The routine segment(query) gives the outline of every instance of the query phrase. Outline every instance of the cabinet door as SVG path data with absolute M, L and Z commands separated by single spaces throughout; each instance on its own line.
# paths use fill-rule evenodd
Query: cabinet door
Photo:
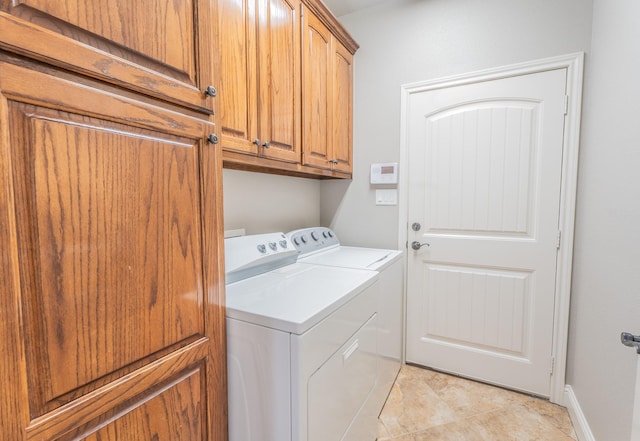
M 331 137 L 332 157 L 334 161 L 334 170 L 352 172 L 352 128 L 353 114 L 352 110 L 353 94 L 353 55 L 335 38 L 333 42 L 331 79 L 333 88 L 332 97 L 331 118 L 330 125 L 332 129 Z
M 212 11 L 209 0 L 156 0 L 152 1 L 130 0 L 88 1 L 82 0 L 0 0 L 0 47 L 71 70 L 147 94 L 211 113 L 212 99 L 203 93 L 206 87 L 212 84 L 211 25 Z
M 218 172 L 212 165 L 211 146 L 203 144 L 214 124 L 79 83 L 68 76 L 63 77 L 0 61 L 0 124 L 1 212 L 0 323 L 0 386 L 4 399 L 0 403 L 3 437 L 13 440 L 190 440 L 224 439 L 226 405 L 223 313 L 221 293 L 208 287 L 221 285 L 204 254 L 217 248 L 207 219 L 212 202 L 203 202 L 203 196 L 214 199 L 217 193 L 208 184 Z
M 218 52 L 220 56 L 220 92 L 218 105 L 222 137 L 222 145 L 226 149 L 257 155 L 260 150 L 254 141 L 258 138 L 257 91 L 257 75 L 256 8 L 257 0 L 218 0 L 217 22 L 218 26 Z
M 333 59 L 331 42 L 333 37 L 327 28 L 310 10 L 305 8 L 303 16 L 303 126 L 303 164 L 326 169 L 332 168 L 330 123 L 332 118 L 331 110 L 332 100 L 331 73 Z
M 294 162 L 300 162 L 301 149 L 300 142 L 301 87 L 300 72 L 300 0 L 259 0 L 258 36 L 259 102 L 258 108 L 259 118 L 259 137 L 262 143 L 261 154 L 265 157 Z

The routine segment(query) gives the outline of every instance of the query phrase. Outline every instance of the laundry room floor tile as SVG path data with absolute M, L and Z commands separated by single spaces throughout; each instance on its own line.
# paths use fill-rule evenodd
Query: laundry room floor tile
M 403 366 L 380 416 L 378 424 L 378 441 L 554 441 L 571 441 L 577 439 L 566 409 L 538 398 L 461 378 L 407 365 Z

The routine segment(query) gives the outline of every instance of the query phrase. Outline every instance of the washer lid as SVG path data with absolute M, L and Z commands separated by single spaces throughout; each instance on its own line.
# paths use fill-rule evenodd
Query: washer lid
M 389 264 L 401 256 L 402 251 L 396 250 L 378 249 L 357 247 L 342 246 L 330 249 L 323 252 L 309 255 L 298 259 L 299 262 L 348 268 L 359 268 L 379 271 L 385 268 Z
M 302 334 L 376 281 L 378 273 L 374 271 L 302 264 L 296 263 L 267 273 L 227 285 L 226 290 L 226 304 L 228 317 L 296 334 Z

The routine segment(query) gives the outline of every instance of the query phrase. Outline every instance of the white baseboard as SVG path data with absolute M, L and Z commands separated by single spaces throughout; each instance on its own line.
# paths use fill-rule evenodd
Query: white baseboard
M 565 389 L 565 403 L 576 434 L 579 441 L 596 441 L 578 401 L 576 396 L 571 386 L 566 384 Z

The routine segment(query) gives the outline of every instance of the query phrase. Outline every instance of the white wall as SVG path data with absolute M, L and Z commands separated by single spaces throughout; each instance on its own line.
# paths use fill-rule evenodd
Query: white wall
M 340 19 L 361 47 L 355 58 L 354 141 L 354 182 L 328 181 L 321 183 L 321 223 L 335 229 L 343 241 L 349 244 L 397 248 L 398 207 L 375 206 L 375 189 L 368 184 L 369 167 L 372 162 L 395 162 L 399 161 L 400 85 L 408 83 L 569 53 L 587 50 L 590 42 L 591 22 L 591 0 L 391 0 L 381 5 L 344 16 Z
M 224 207 L 224 222 L 225 230 L 245 228 L 247 234 L 255 234 L 278 231 L 287 232 L 295 229 L 319 225 L 320 219 L 320 184 L 318 180 L 232 170 L 225 169 L 223 173 Z
M 567 381 L 572 387 L 596 440 L 601 441 L 629 441 L 637 356 L 634 351 L 619 344 L 620 331 L 627 331 L 640 334 L 640 69 L 640 3 L 636 0 L 594 0 L 593 23 L 593 36 L 584 92 L 581 150 L 574 258 L 571 315 Z

